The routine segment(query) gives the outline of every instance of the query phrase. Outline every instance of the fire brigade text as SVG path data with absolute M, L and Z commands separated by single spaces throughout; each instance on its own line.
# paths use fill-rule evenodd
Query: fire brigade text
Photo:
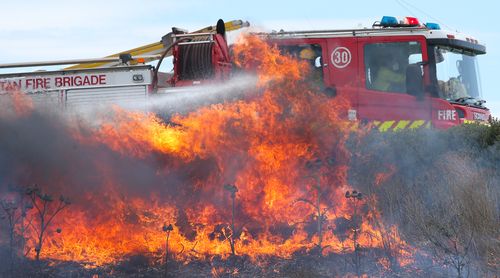
M 106 85 L 107 81 L 106 79 L 106 75 L 102 74 L 100 75 L 86 75 L 82 76 L 78 75 L 74 76 L 67 76 L 45 77 L 29 78 L 24 80 L 20 80 L 14 83 L 23 89 L 25 89 L 30 91 L 35 90 L 43 90 L 59 88 L 78 87 L 87 86 L 102 85 Z

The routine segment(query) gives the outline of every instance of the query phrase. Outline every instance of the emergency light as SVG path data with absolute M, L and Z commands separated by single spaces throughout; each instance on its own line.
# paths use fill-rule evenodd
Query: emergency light
M 388 16 L 383 16 L 382 20 L 380 21 L 380 25 L 384 27 L 397 27 L 399 24 L 399 22 L 397 18 L 396 17 Z
M 441 30 L 441 28 L 439 24 L 435 23 L 429 23 L 429 22 L 425 24 L 426 28 L 430 30 Z
M 416 27 L 420 26 L 420 23 L 418 19 L 414 17 L 406 17 L 401 20 L 395 17 L 391 16 L 383 16 L 382 20 L 380 22 L 380 26 L 385 27 Z
M 405 17 L 404 21 L 404 25 L 409 26 L 415 27 L 420 25 L 419 20 L 417 18 L 413 17 Z

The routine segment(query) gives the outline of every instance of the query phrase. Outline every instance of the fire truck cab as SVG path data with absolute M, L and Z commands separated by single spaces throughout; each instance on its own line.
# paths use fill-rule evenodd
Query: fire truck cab
M 417 18 L 407 17 L 401 20 L 394 17 L 385 16 L 380 22 L 376 22 L 372 28 L 364 29 L 312 31 L 259 33 L 259 35 L 278 47 L 284 52 L 305 60 L 311 65 L 311 79 L 316 80 L 321 88 L 326 94 L 342 97 L 350 101 L 351 107 L 345 116 L 352 120 L 369 121 L 374 123 L 381 131 L 423 127 L 445 128 L 468 122 L 486 122 L 491 115 L 481 99 L 481 89 L 476 55 L 486 54 L 486 48 L 473 38 L 459 33 L 441 30 L 437 23 L 420 24 Z

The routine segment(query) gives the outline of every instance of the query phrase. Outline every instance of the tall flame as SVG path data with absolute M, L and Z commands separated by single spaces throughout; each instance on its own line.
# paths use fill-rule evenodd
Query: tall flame
M 102 182 L 98 191 L 88 192 L 83 196 L 74 196 L 75 202 L 55 219 L 53 225 L 62 228 L 62 233 L 48 232 L 41 257 L 84 262 L 97 265 L 115 262 L 130 254 L 141 253 L 153 256 L 161 255 L 165 248 L 167 234 L 160 228 L 165 224 L 174 224 L 169 240 L 169 249 L 179 259 L 204 258 L 216 255 L 227 256 L 232 253 L 230 241 L 234 241 L 236 254 L 247 255 L 255 259 L 268 255 L 288 257 L 299 251 L 314 251 L 321 244 L 320 253 L 354 252 L 353 236 L 354 230 L 359 230 L 356 240 L 362 247 L 382 247 L 384 243 L 381 231 L 369 221 L 364 200 L 353 201 L 345 197 L 345 191 L 350 189 L 346 178 L 350 154 L 345 145 L 350 133 L 350 123 L 343 120 L 348 108 L 346 102 L 338 98 L 332 99 L 313 88 L 306 79 L 308 71 L 306 64 L 284 55 L 276 48 L 253 36 L 243 36 L 234 47 L 235 62 L 239 67 L 255 71 L 259 78 L 258 88 L 259 96 L 203 107 L 186 115 L 174 115 L 166 122 L 153 113 L 131 112 L 118 107 L 97 127 L 85 132 L 75 129 L 73 135 L 82 144 L 90 146 L 105 146 L 125 157 L 156 164 L 156 175 L 165 179 L 165 184 L 158 184 L 152 191 L 134 195 L 111 176 Z M 363 220 L 356 228 L 355 209 Z M 233 193 L 225 188 L 227 184 L 234 185 L 238 191 Z M 102 164 L 101 171 L 106 172 L 108 165 Z M 27 248 L 34 249 L 32 241 Z M 234 215 L 234 231 L 231 220 Z

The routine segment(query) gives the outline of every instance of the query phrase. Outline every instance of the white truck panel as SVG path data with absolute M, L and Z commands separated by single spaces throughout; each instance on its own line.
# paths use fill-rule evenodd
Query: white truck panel
M 143 101 L 147 98 L 147 86 L 124 86 L 122 87 L 94 88 L 82 89 L 74 89 L 66 91 L 66 98 L 65 102 L 67 106 L 84 105 L 92 105 L 107 104 L 129 102 L 127 103 Z

